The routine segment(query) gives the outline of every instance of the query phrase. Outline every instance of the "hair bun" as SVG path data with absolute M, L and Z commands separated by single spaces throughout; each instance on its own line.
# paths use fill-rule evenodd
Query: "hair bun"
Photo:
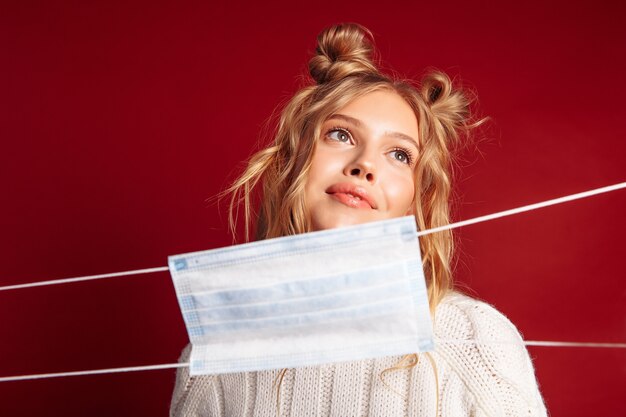
M 377 74 L 378 70 L 372 61 L 374 49 L 373 44 L 373 36 L 369 30 L 358 24 L 350 23 L 335 25 L 324 30 L 318 36 L 318 45 L 316 49 L 316 54 L 309 62 L 309 73 L 319 85 L 330 81 L 341 79 L 354 74 Z
M 472 117 L 470 107 L 471 103 L 471 99 L 461 90 L 454 88 L 450 79 L 445 73 L 435 71 L 425 76 L 421 84 L 421 94 L 424 100 L 428 105 L 433 116 L 435 124 L 442 129 L 446 138 L 455 141 L 459 138 L 459 134 L 467 133 L 470 128 L 478 126 L 483 121 L 471 122 Z
M 441 72 L 435 71 L 424 77 L 422 81 L 422 96 L 428 104 L 433 105 L 438 102 L 444 101 L 454 92 L 452 88 L 452 83 L 448 76 Z

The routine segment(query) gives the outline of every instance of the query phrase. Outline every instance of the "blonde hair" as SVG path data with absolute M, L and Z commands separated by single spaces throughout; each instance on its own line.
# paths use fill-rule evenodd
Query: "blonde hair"
M 310 231 L 310 221 L 305 203 L 304 189 L 316 141 L 321 133 L 321 125 L 330 116 L 353 100 L 376 90 L 385 89 L 399 94 L 414 111 L 418 124 L 418 154 L 415 170 L 415 203 L 414 212 L 418 228 L 423 230 L 445 225 L 450 222 L 450 207 L 452 164 L 452 150 L 462 135 L 475 125 L 470 119 L 470 100 L 461 91 L 454 89 L 448 76 L 441 72 L 431 72 L 418 84 L 383 74 L 375 63 L 372 32 L 357 24 L 339 24 L 326 29 L 319 34 L 316 52 L 309 62 L 310 83 L 295 93 L 283 108 L 272 143 L 252 156 L 243 172 L 223 194 L 230 195 L 229 223 L 234 236 L 240 205 L 244 208 L 245 238 L 249 240 L 253 221 L 256 216 L 256 240 L 302 233 Z M 453 239 L 450 230 L 424 236 L 420 240 L 424 271 L 428 286 L 430 307 L 432 311 L 452 287 L 451 261 L 453 254 Z M 254 194 L 257 187 L 261 188 L 258 214 L 253 214 Z

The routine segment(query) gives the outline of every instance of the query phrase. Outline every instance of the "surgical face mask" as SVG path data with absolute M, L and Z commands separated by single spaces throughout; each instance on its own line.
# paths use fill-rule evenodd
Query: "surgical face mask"
M 298 367 L 428 351 L 433 348 L 432 328 L 414 216 L 260 241 L 231 247 L 169 257 L 169 267 L 191 343 L 190 375 L 224 373 Z

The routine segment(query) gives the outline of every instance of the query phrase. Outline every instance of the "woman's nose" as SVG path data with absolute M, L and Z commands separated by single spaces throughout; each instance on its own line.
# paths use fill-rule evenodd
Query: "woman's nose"
M 352 177 L 356 177 L 360 179 L 365 179 L 368 183 L 373 183 L 377 180 L 376 165 L 374 162 L 373 155 L 369 155 L 365 153 L 362 153 L 353 161 L 346 167 L 346 174 Z

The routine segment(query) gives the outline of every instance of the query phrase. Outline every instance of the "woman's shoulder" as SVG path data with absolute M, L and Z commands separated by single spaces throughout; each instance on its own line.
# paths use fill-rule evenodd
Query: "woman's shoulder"
M 435 352 L 460 379 L 473 395 L 479 408 L 487 415 L 545 415 L 546 413 L 536 380 L 533 365 L 521 335 L 517 329 L 507 317 L 489 304 L 459 293 L 453 292 L 444 298 L 437 308 L 434 316 Z
M 435 336 L 441 339 L 452 338 L 456 340 L 483 340 L 494 341 L 498 340 L 502 341 L 523 343 L 522 337 L 517 329 L 505 315 L 489 304 L 458 292 L 452 292 L 445 296 L 436 309 L 434 317 L 434 326 Z
M 482 366 L 501 370 L 505 372 L 515 372 L 510 367 L 520 367 L 519 372 L 524 373 L 532 372 L 532 365 L 521 335 L 515 326 L 505 315 L 489 304 L 457 292 L 452 292 L 443 299 L 437 307 L 434 316 L 434 328 L 436 351 L 451 361 L 456 362 L 464 368 L 469 367 L 476 369 Z

